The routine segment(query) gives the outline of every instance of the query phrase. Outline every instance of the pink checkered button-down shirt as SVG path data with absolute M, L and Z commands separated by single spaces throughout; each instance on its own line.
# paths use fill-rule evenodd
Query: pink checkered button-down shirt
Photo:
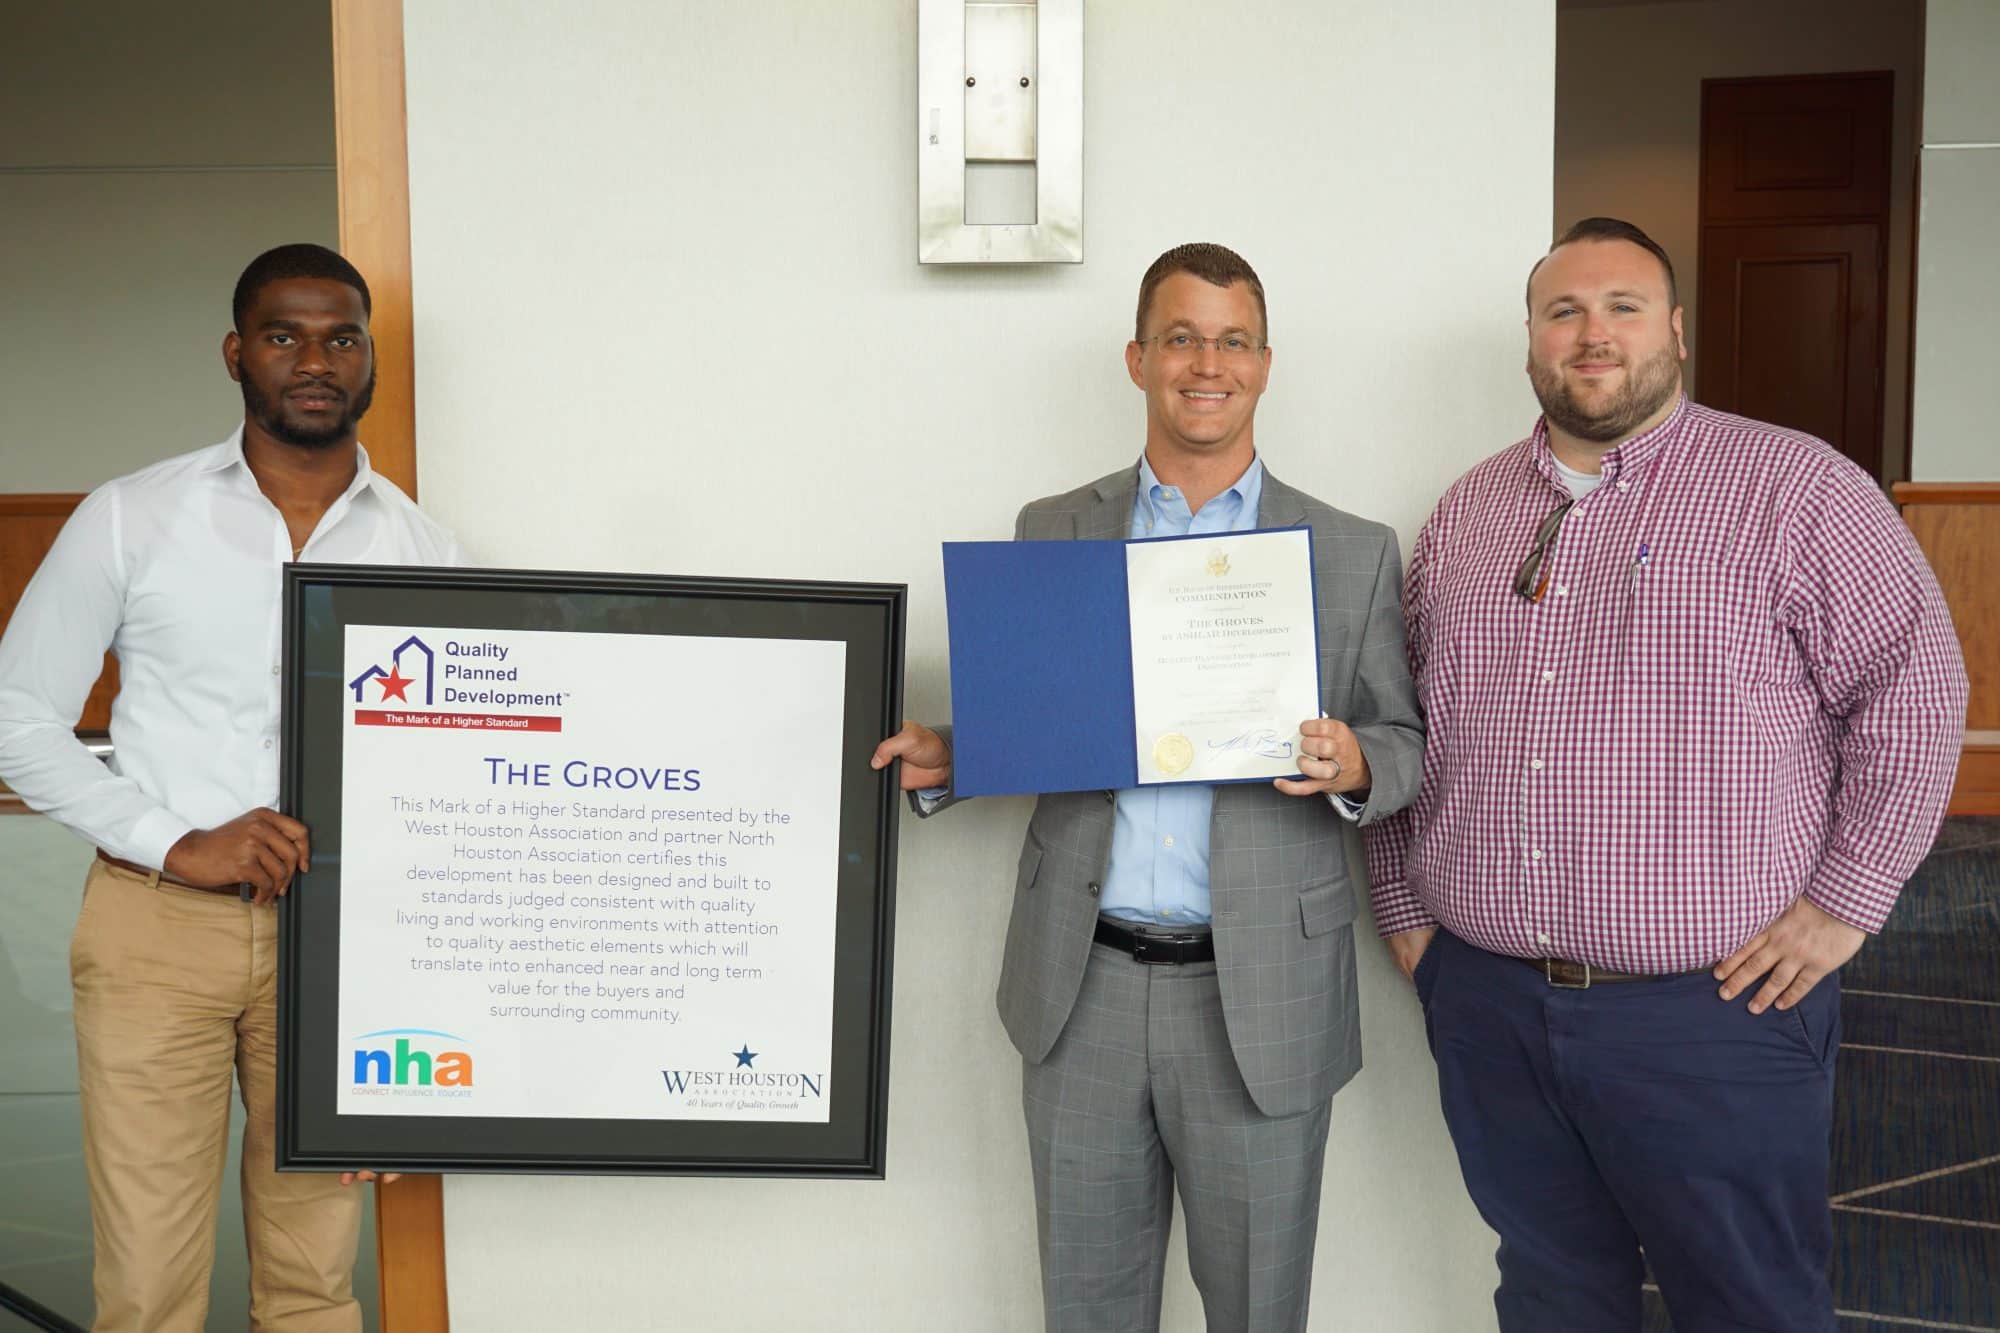
M 1820 441 L 1682 401 L 1665 423 L 1605 454 L 1602 484 L 1572 508 L 1554 542 L 1544 598 L 1530 603 L 1511 586 L 1540 522 L 1569 495 L 1555 471 L 1545 428 L 1471 470 L 1445 493 L 1417 540 L 1404 588 L 1410 656 L 1429 731 L 1423 779 L 1413 806 L 1366 831 L 1376 914 L 1384 935 L 1437 923 L 1482 949 L 1527 957 L 1554 956 L 1626 972 L 1695 970 L 1724 958 L 1804 894 L 1832 915 L 1874 932 L 1937 834 L 1962 742 L 1968 682 L 1948 611 L 1922 554 L 1874 481 Z

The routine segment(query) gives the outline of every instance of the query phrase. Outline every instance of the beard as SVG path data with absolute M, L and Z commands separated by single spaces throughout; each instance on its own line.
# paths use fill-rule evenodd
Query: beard
M 1637 363 L 1626 362 L 1626 378 L 1621 388 L 1591 411 L 1578 402 L 1560 366 L 1549 366 L 1530 360 L 1530 377 L 1533 390 L 1550 424 L 1573 437 L 1597 443 L 1607 443 L 1628 437 L 1679 391 L 1680 375 L 1675 349 L 1670 345 Z
M 321 423 L 305 423 L 289 419 L 283 395 L 274 400 L 263 393 L 247 375 L 239 381 L 246 414 L 258 427 L 283 444 L 312 449 L 328 447 L 352 435 L 359 421 L 370 408 L 377 378 L 372 368 L 369 380 L 358 395 L 348 400 L 343 390 L 330 386 L 319 386 L 345 404 L 334 420 Z

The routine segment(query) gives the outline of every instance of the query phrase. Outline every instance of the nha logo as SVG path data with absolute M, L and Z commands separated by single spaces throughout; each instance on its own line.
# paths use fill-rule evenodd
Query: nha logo
M 424 1049 L 435 1044 L 413 1045 L 411 1038 L 431 1038 L 460 1044 L 464 1040 L 450 1034 L 424 1029 L 388 1029 L 361 1035 L 353 1055 L 352 1083 L 359 1085 L 469 1087 L 473 1086 L 473 1062 L 470 1053 L 459 1049 L 442 1050 Z M 393 1048 L 371 1048 L 365 1043 L 394 1037 Z

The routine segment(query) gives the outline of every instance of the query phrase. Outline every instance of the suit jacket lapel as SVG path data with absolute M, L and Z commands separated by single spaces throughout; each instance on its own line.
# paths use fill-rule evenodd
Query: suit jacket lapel
M 1267 468 L 1265 473 L 1257 526 L 1263 528 L 1298 526 L 1306 521 L 1306 509 L 1302 494 L 1272 476 Z
M 1093 483 L 1095 502 L 1078 516 L 1077 538 L 1084 540 L 1124 540 L 1130 535 L 1132 513 L 1138 485 L 1138 468 L 1136 462 L 1131 468 L 1109 475 Z

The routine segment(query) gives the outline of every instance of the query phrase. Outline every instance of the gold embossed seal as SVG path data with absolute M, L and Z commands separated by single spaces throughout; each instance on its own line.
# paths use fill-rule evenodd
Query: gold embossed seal
M 1165 776 L 1172 777 L 1182 774 L 1191 766 L 1194 755 L 1194 748 L 1189 738 L 1179 733 L 1166 733 L 1157 738 L 1153 747 L 1153 757 L 1156 769 Z

